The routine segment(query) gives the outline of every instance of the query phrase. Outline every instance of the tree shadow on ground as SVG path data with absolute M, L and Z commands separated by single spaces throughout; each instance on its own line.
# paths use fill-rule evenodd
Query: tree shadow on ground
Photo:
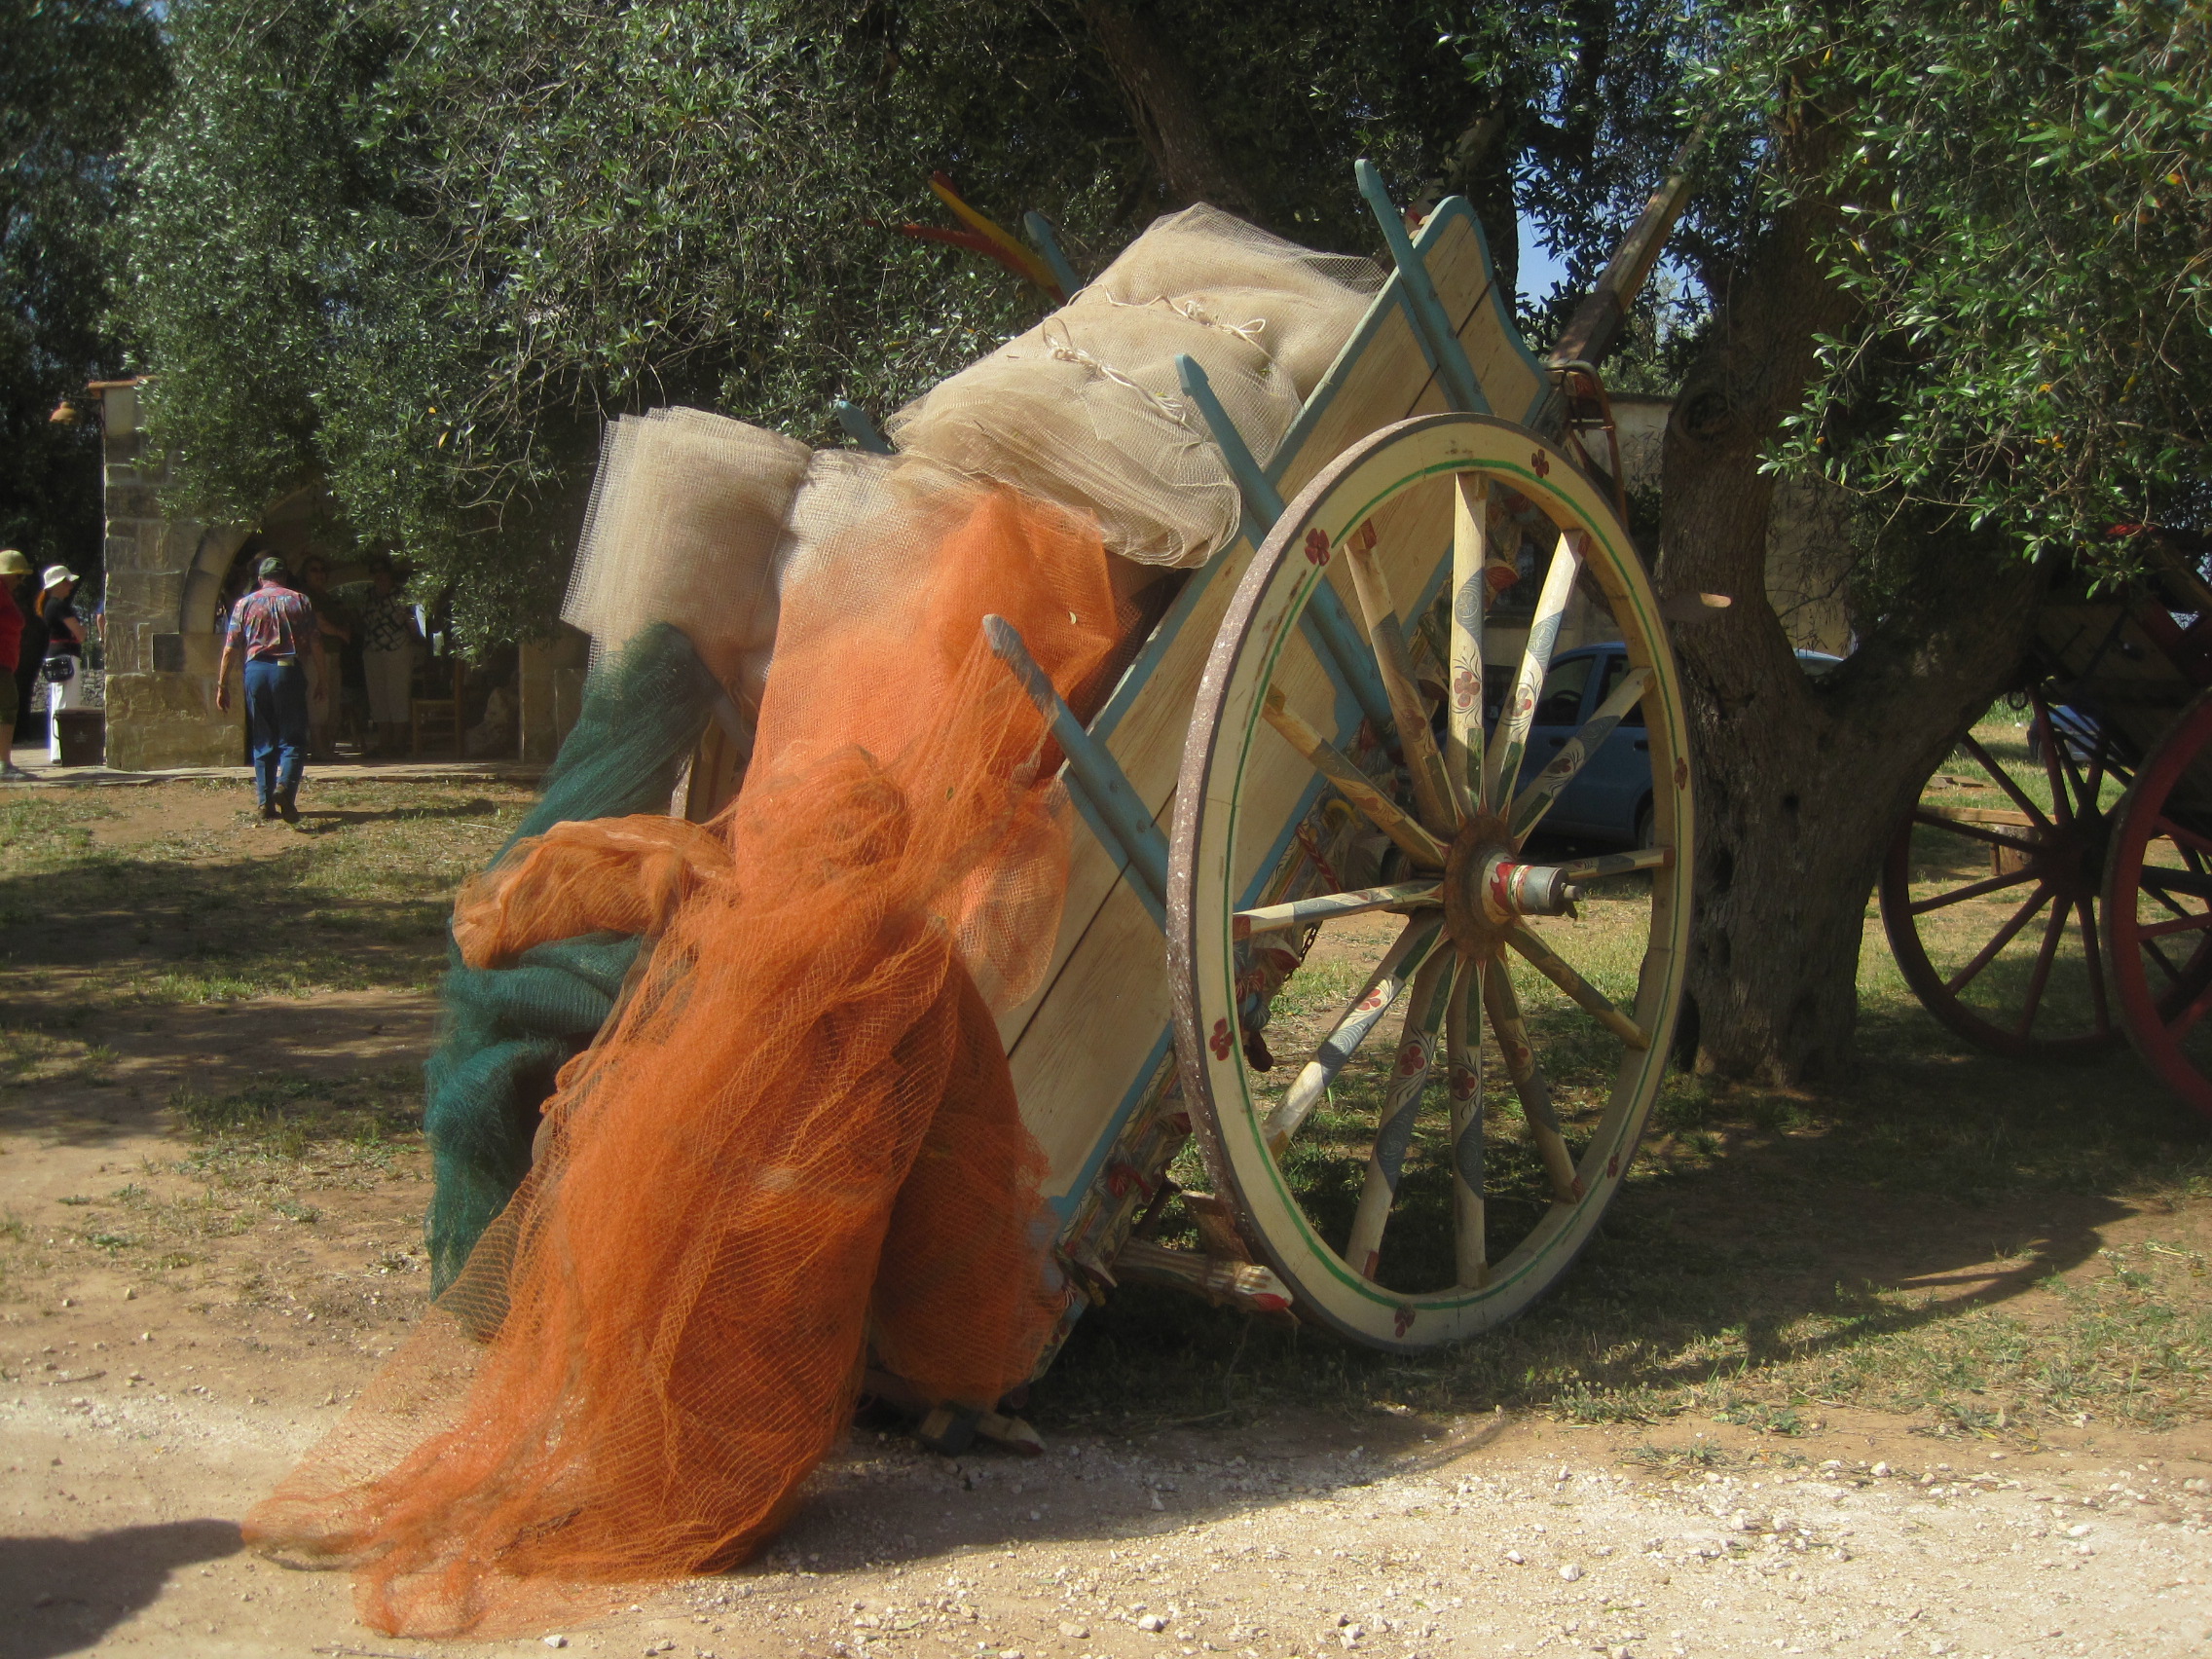
M 372 810 L 320 805 L 311 797 L 301 805 L 301 820 L 323 833 L 379 823 L 442 820 L 457 821 L 481 821 L 501 809 L 498 803 L 483 799 L 432 807 L 405 806 Z
M 1677 1412 L 1694 1389 L 1759 1388 L 1764 1373 L 1807 1361 L 1899 1365 L 1883 1341 L 1936 1330 L 1978 1309 L 2003 1308 L 2095 1260 L 2114 1225 L 2138 1215 L 2190 1171 L 2212 1167 L 2207 1125 L 2169 1096 L 2128 1053 L 2089 1068 L 2036 1067 L 1972 1052 L 1911 1005 L 1871 1003 L 1862 1025 L 1862 1067 L 1850 1083 L 1823 1094 L 1721 1088 L 1676 1077 L 1657 1110 L 1634 1173 L 1582 1255 L 1526 1315 L 1456 1347 L 1411 1355 L 1373 1353 L 1313 1330 L 1275 1325 L 1146 1286 L 1126 1286 L 1083 1318 L 1029 1408 L 1040 1424 L 1184 1420 L 1298 1401 L 1356 1409 L 1390 1400 L 1450 1412 L 1508 1405 L 1606 1418 Z M 1941 1409 L 1964 1409 L 1972 1391 L 1963 1381 Z
M 236 1523 L 203 1519 L 125 1528 L 82 1537 L 0 1537 L 0 1606 L 7 1609 L 7 1631 L 0 1647 L 14 1659 L 46 1659 L 86 1650 L 112 1629 L 158 1599 L 171 1573 L 180 1567 L 236 1554 L 242 1547 Z
M 0 972 L 8 975 L 12 999 L 26 1007 L 49 1000 L 40 974 L 73 970 L 72 994 L 114 989 L 174 1001 L 317 986 L 354 988 L 421 985 L 441 970 L 453 883 L 489 849 L 465 848 L 451 870 L 404 884 L 416 892 L 349 893 L 348 871 L 322 862 L 312 838 L 302 838 L 279 856 L 191 862 L 110 849 L 60 867 L 0 879 Z

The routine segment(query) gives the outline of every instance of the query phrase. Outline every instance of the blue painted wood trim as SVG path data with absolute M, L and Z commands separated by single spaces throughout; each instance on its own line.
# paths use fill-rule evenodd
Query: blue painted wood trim
M 1148 1051 L 1103 1130 L 1093 1143 L 1080 1170 L 1060 1197 L 1050 1201 L 1062 1230 L 1071 1223 L 1111 1157 L 1129 1119 L 1172 1047 L 1172 1027 L 1164 1029 Z
M 1042 213 L 1032 210 L 1024 215 L 1023 228 L 1060 285 L 1066 298 L 1072 299 L 1082 285 L 1074 270 L 1057 241 L 1053 227 Z
M 1363 158 L 1355 163 L 1355 179 L 1382 233 L 1401 279 L 1401 293 L 1418 336 L 1422 337 L 1452 407 L 1462 412 L 1489 413 L 1489 405 L 1462 346 L 1448 318 L 1420 252 L 1416 249 L 1401 217 L 1373 164 Z
M 1110 752 L 1085 729 L 1028 651 L 1015 626 L 996 614 L 984 617 L 982 627 L 990 649 L 1013 673 L 1050 723 L 1053 735 L 1066 756 L 1072 793 L 1088 800 L 1092 812 L 1085 815 L 1095 831 L 1103 826 L 1109 851 L 1124 857 L 1127 873 L 1156 922 L 1163 925 L 1167 876 L 1166 838 L 1147 811 Z
M 1246 517 L 1244 535 L 1256 549 L 1286 507 L 1281 495 L 1258 462 L 1210 386 L 1202 366 L 1186 353 L 1176 355 L 1179 383 L 1208 426 L 1243 499 Z M 1301 625 L 1324 665 L 1358 703 L 1363 714 L 1381 729 L 1389 719 L 1386 694 L 1370 652 L 1343 604 L 1326 584 L 1301 615 Z
M 886 456 L 895 453 L 892 446 L 864 410 L 848 400 L 838 399 L 832 403 L 832 413 L 846 433 L 864 450 Z
M 1301 615 L 1300 625 L 1327 668 L 1331 668 L 1340 686 L 1350 693 L 1363 715 L 1382 731 L 1391 719 L 1378 668 L 1359 630 L 1331 584 L 1324 580 L 1316 589 Z
M 1280 517 L 1286 504 L 1272 482 L 1267 476 L 1210 385 L 1202 365 L 1187 353 L 1178 353 L 1174 360 L 1180 386 L 1198 409 L 1223 456 L 1250 514 L 1259 521 L 1263 533 Z

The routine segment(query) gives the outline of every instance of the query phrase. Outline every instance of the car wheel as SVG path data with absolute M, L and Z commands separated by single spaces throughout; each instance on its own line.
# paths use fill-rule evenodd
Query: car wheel
M 1652 803 L 1647 799 L 1639 808 L 1635 821 L 1632 845 L 1639 850 L 1650 848 L 1654 843 L 1655 817 Z

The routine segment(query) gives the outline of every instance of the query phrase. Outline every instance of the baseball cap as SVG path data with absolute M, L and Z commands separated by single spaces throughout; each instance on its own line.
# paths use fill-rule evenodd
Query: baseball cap
M 272 555 L 263 558 L 257 568 L 257 576 L 262 579 L 284 576 L 287 572 L 285 563 L 280 556 Z

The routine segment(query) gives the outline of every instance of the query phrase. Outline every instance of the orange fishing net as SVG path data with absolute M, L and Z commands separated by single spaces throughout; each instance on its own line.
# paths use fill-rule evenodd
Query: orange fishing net
M 473 967 L 582 930 L 637 928 L 657 936 L 598 1042 L 564 1070 L 530 1175 L 461 1274 L 341 1427 L 247 1521 L 249 1540 L 356 1568 L 360 1614 L 379 1630 L 422 1636 L 508 1631 L 610 1602 L 607 1586 L 733 1565 L 783 1523 L 803 1478 L 847 1423 L 866 1351 L 934 1397 L 986 1404 L 1026 1376 L 1062 1307 L 1037 1191 L 1044 1161 L 1021 1122 L 992 1015 L 1033 991 L 1054 939 L 1066 871 L 1067 827 L 1055 788 L 1038 784 L 1044 722 L 981 640 L 982 615 L 1005 614 L 1064 690 L 1111 649 L 1117 619 L 1098 531 L 1052 508 L 939 477 L 911 485 L 785 601 L 752 770 L 733 806 L 706 830 L 652 818 L 567 826 L 521 845 L 463 896 L 456 931 Z

